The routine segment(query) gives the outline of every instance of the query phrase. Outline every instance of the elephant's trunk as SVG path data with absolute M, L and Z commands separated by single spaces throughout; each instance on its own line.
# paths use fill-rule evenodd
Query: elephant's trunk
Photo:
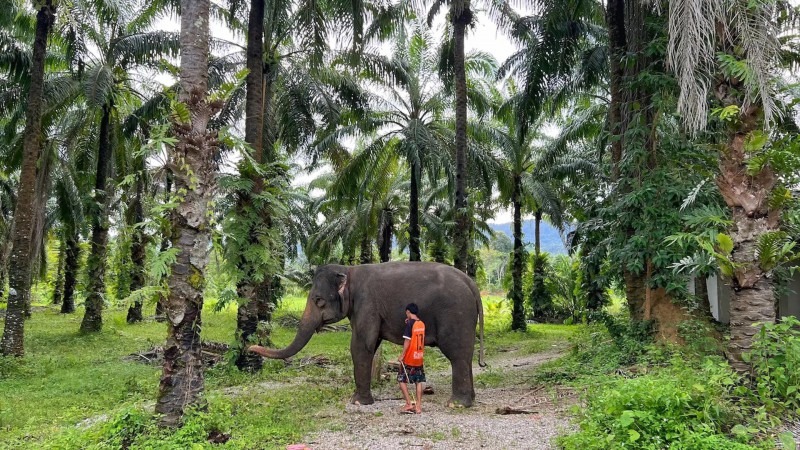
M 265 357 L 275 359 L 286 359 L 298 353 L 307 344 L 314 333 L 321 324 L 321 317 L 318 310 L 313 304 L 309 303 L 301 319 L 298 331 L 292 343 L 282 349 L 272 349 L 260 347 L 251 349 Z

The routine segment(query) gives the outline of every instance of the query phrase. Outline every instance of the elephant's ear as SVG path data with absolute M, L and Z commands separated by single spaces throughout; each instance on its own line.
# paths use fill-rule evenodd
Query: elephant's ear
M 337 288 L 338 294 L 339 292 L 340 297 L 343 297 L 343 292 L 347 285 L 348 278 L 346 274 L 344 273 L 337 273 L 336 276 Z

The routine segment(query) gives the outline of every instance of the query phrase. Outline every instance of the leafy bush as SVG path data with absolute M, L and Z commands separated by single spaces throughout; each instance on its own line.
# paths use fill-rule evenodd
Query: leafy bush
M 747 432 L 741 437 L 742 443 L 724 435 L 741 419 L 738 406 L 732 403 L 731 394 L 738 381 L 738 377 L 723 360 L 709 358 L 699 367 L 690 367 L 679 358 L 675 358 L 670 369 L 632 379 L 617 378 L 604 385 L 595 385 L 588 396 L 588 404 L 581 414 L 580 431 L 573 435 L 561 438 L 560 443 L 565 449 L 596 449 L 619 448 L 642 449 L 748 449 L 753 447 L 746 445 Z
M 775 324 L 765 324 L 757 335 L 751 351 L 742 356 L 749 362 L 752 368 L 754 394 L 758 396 L 758 401 L 770 409 L 785 410 L 800 414 L 800 332 L 798 328 L 800 321 L 790 316 Z

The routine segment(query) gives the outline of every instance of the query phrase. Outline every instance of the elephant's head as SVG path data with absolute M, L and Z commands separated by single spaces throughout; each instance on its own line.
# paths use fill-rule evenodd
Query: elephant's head
M 269 349 L 258 346 L 252 346 L 248 349 L 268 358 L 282 359 L 290 357 L 299 352 L 308 342 L 314 333 L 324 325 L 337 322 L 348 316 L 350 309 L 350 295 L 347 291 L 348 279 L 346 267 L 337 265 L 326 265 L 318 268 L 314 274 L 312 286 L 308 296 L 306 307 L 300 322 L 298 331 L 292 343 L 284 349 Z

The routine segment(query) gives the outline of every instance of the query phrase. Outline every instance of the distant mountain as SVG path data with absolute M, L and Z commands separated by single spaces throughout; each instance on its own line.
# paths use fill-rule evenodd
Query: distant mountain
M 547 223 L 541 221 L 540 228 L 541 250 L 553 254 L 567 254 L 566 249 L 557 230 Z M 524 220 L 522 228 L 523 238 L 523 242 L 532 252 L 534 244 L 534 229 L 535 225 L 534 220 Z M 489 224 L 493 230 L 502 232 L 513 239 L 512 227 L 513 223 L 493 223 Z

